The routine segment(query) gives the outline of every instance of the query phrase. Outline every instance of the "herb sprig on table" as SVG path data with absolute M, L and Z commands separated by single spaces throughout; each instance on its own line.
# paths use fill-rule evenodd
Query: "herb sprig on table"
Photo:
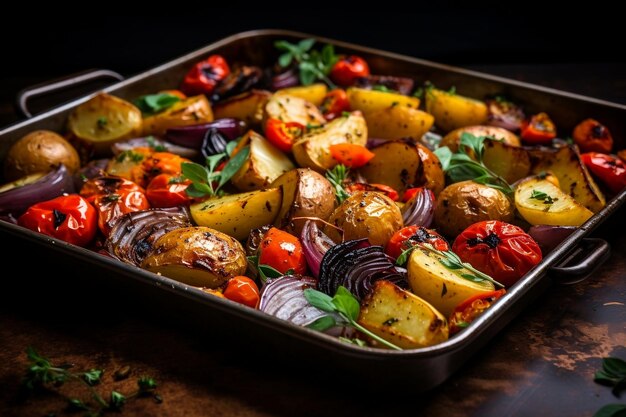
M 67 383 L 75 382 L 83 384 L 90 394 L 90 400 L 73 397 L 67 397 L 62 394 L 66 399 L 70 410 L 85 411 L 85 416 L 94 417 L 100 416 L 108 411 L 120 411 L 126 402 L 133 398 L 143 396 L 152 396 L 158 403 L 162 402 L 160 395 L 156 393 L 157 383 L 153 378 L 144 376 L 137 379 L 137 390 L 126 395 L 112 389 L 108 396 L 101 395 L 95 387 L 101 383 L 104 372 L 102 369 L 91 369 L 87 371 L 72 371 L 72 365 L 66 364 L 56 365 L 49 359 L 41 355 L 32 347 L 28 347 L 26 353 L 29 363 L 26 373 L 22 383 L 27 390 L 33 392 L 38 389 L 57 389 Z
M 612 387 L 612 394 L 619 398 L 621 391 L 626 390 L 626 361 L 615 357 L 608 357 L 602 359 L 602 369 L 596 372 L 594 376 L 594 381 L 600 384 Z M 594 417 L 626 417 L 626 404 L 609 404 L 604 406 L 594 414 Z

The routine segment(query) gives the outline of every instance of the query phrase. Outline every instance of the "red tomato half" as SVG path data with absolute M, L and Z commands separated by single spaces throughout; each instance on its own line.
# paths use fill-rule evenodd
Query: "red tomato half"
M 479 294 L 472 296 L 458 305 L 451 314 L 448 321 L 450 336 L 465 328 L 496 301 L 507 292 L 503 289 L 500 290 Z
M 621 159 L 605 154 L 594 152 L 590 152 L 581 155 L 582 161 L 589 170 L 596 176 L 614 193 L 619 193 L 622 189 L 626 187 L 626 165 Z
M 416 225 L 405 227 L 394 233 L 385 248 L 385 253 L 395 259 L 399 257 L 402 252 L 419 243 L 429 243 L 436 249 L 442 251 L 448 251 L 449 247 L 448 244 L 444 238 L 434 231 Z
M 341 86 L 348 86 L 353 85 L 357 78 L 364 77 L 370 75 L 370 70 L 366 61 L 363 58 L 353 55 L 342 57 L 332 68 L 330 74 L 330 78 L 336 83 Z
M 276 228 L 272 227 L 264 236 L 259 248 L 259 265 L 269 265 L 283 274 L 292 269 L 295 274 L 305 274 L 307 266 L 303 251 L 302 246 L 298 238 L 288 233 Z

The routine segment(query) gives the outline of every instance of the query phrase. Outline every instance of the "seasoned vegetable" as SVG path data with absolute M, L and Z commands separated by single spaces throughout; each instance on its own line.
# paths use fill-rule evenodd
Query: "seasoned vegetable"
M 180 87 L 183 92 L 188 96 L 195 95 L 207 95 L 211 94 L 220 81 L 226 78 L 230 71 L 229 65 L 221 55 L 212 55 L 207 58 L 195 64 L 186 75 Z
M 451 151 L 455 152 L 458 150 L 461 139 L 462 133 L 469 133 L 477 137 L 484 136 L 499 142 L 502 143 L 517 147 L 521 146 L 521 142 L 518 136 L 508 130 L 499 127 L 491 126 L 484 126 L 478 125 L 476 126 L 469 126 L 456 129 L 444 136 L 441 142 L 441 146 L 448 146 Z
M 557 136 L 556 127 L 547 114 L 543 112 L 532 116 L 529 120 L 523 122 L 521 128 L 521 136 L 524 141 L 529 144 L 548 144 Z
M 321 106 L 322 103 L 328 91 L 327 85 L 321 83 L 311 84 L 312 85 L 299 86 L 281 89 L 275 92 L 275 96 L 285 95 L 300 98 L 304 100 L 317 106 Z
M 336 83 L 341 86 L 348 86 L 353 85 L 355 81 L 359 78 L 367 76 L 370 74 L 370 70 L 366 61 L 361 57 L 354 55 L 342 56 L 333 66 L 330 72 L 330 78 Z
M 259 265 L 266 265 L 271 267 L 283 274 L 290 272 L 297 274 L 305 274 L 307 266 L 301 243 L 298 238 L 288 233 L 276 228 L 270 228 L 264 235 L 258 250 L 258 261 Z
M 489 308 L 500 298 L 507 292 L 503 289 L 491 292 L 479 294 L 471 297 L 459 304 L 452 313 L 449 318 L 449 325 L 450 335 L 456 334 L 464 328 L 465 328 L 485 311 Z
M 583 121 L 576 126 L 573 132 L 573 140 L 583 152 L 593 152 L 610 153 L 613 146 L 613 139 L 609 130 L 599 122 L 590 118 Z
M 236 276 L 229 280 L 223 292 L 225 298 L 247 306 L 253 308 L 258 308 L 260 300 L 260 295 L 258 287 L 253 280 L 245 276 Z
M 172 128 L 211 122 L 214 118 L 211 106 L 207 99 L 204 95 L 197 95 L 178 102 L 166 110 L 153 116 L 148 117 L 143 120 L 143 135 L 156 135 L 161 136 L 165 134 L 167 130 Z
M 403 194 L 408 188 L 412 188 L 420 185 L 420 173 L 425 172 L 422 169 L 422 162 L 419 149 L 415 145 L 402 141 L 390 141 L 371 149 L 375 156 L 365 165 L 359 171 L 369 183 L 375 183 L 384 184 L 390 186 L 400 194 Z M 443 176 L 441 179 L 443 187 Z
M 271 97 L 265 106 L 265 120 L 270 119 L 277 119 L 286 122 L 296 122 L 305 127 L 309 125 L 317 126 L 325 123 L 325 119 L 321 113 L 315 105 L 301 98 L 284 94 L 282 95 L 275 95 Z
M 526 149 L 503 142 L 492 140 L 484 140 L 484 150 L 483 161 L 484 165 L 497 175 L 501 176 L 507 183 L 512 183 L 527 176 L 530 173 L 531 167 L 530 155 Z
M 346 90 L 350 106 L 354 110 L 359 110 L 363 113 L 365 118 L 369 122 L 368 117 L 373 114 L 394 107 L 406 107 L 415 109 L 419 108 L 420 101 L 418 98 L 404 95 L 393 92 L 380 91 L 353 87 Z
M 426 111 L 434 116 L 436 125 L 444 131 L 451 131 L 458 128 L 475 125 L 483 125 L 488 119 L 488 110 L 485 103 L 474 99 L 459 95 L 455 93 L 433 88 L 428 88 L 425 94 L 425 101 Z
M 426 188 L 431 189 L 436 197 L 445 188 L 445 177 L 440 160 L 438 158 L 432 151 L 422 144 L 416 144 L 422 164 L 422 167 L 418 183 Z
M 430 130 L 434 121 L 433 115 L 411 107 L 395 105 L 376 112 L 368 113 L 366 117 L 368 129 L 371 137 L 385 139 L 389 140 L 405 138 L 410 138 L 417 140 Z
M 613 193 L 620 193 L 626 186 L 626 164 L 621 160 L 613 156 L 594 152 L 590 152 L 581 155 L 581 159 L 585 166 Z
M 214 115 L 216 119 L 225 118 L 232 118 L 244 121 L 247 125 L 251 126 L 260 124 L 262 120 L 265 106 L 271 96 L 270 92 L 263 90 L 252 90 L 219 102 L 213 106 Z

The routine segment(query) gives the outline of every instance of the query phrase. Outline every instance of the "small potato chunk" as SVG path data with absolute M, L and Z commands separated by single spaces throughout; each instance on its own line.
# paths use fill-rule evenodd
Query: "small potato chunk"
M 509 223 L 514 219 L 512 204 L 503 192 L 485 185 L 476 183 L 470 180 L 453 184 L 445 188 L 437 199 L 437 203 L 434 220 L 438 230 L 448 237 L 455 237 L 468 227 L 477 222 L 487 220 L 499 220 Z
M 455 269 L 449 269 L 440 262 L 445 259 L 440 255 L 426 249 L 418 248 L 411 252 L 407 266 L 409 284 L 414 294 L 431 304 L 446 317 L 450 316 L 455 307 L 472 296 L 494 290 L 494 284 L 487 280 L 479 281 L 478 282 L 464 278 L 463 275 L 475 275 L 472 271 L 465 268 Z
M 280 120 L 284 122 L 296 122 L 306 127 L 308 125 L 320 125 L 326 122 L 325 118 L 315 105 L 301 98 L 284 94 L 276 94 L 269 99 L 265 107 L 265 120 L 271 118 Z
M 225 118 L 234 118 L 245 121 L 248 126 L 257 125 L 261 123 L 263 116 L 263 111 L 267 102 L 272 95 L 269 91 L 261 90 L 252 90 L 247 92 L 216 103 L 213 107 L 214 114 L 216 119 Z
M 430 130 L 433 124 L 434 120 L 433 116 L 428 113 L 422 111 L 411 107 L 397 105 L 378 111 L 365 114 L 370 137 L 388 139 L 412 138 L 417 140 Z
M 426 111 L 434 116 L 436 125 L 444 131 L 449 131 L 466 126 L 479 125 L 486 123 L 488 116 L 488 108 L 484 102 L 438 89 L 432 88 L 427 91 L 425 95 L 425 101 Z
M 281 89 L 275 92 L 275 95 L 286 95 L 300 98 L 317 106 L 321 105 L 325 96 L 327 95 L 328 89 L 326 85 L 321 83 L 311 84 L 313 85 L 304 86 L 300 86 L 292 87 Z
M 531 168 L 530 156 L 527 150 L 523 148 L 515 146 L 502 142 L 491 140 L 484 140 L 484 147 L 483 163 L 496 174 L 502 177 L 510 184 L 529 175 Z
M 250 153 L 248 159 L 231 179 L 232 184 L 240 191 L 246 191 L 259 190 L 268 187 L 273 181 L 284 173 L 289 171 L 295 168 L 290 159 L 281 151 L 274 146 L 267 140 L 257 133 L 253 131 L 249 131 L 245 137 L 238 143 L 238 148 L 250 145 Z
M 418 182 L 421 172 L 422 164 L 419 150 L 415 145 L 400 141 L 388 141 L 370 150 L 376 155 L 364 166 L 358 170 L 370 184 L 383 184 L 391 187 L 401 195 L 409 188 L 418 186 Z
M 420 102 L 418 98 L 391 92 L 380 91 L 351 87 L 346 90 L 350 105 L 351 110 L 359 110 L 365 115 L 366 119 L 368 115 L 396 106 L 418 109 Z
M 566 194 L 551 182 L 546 179 L 530 178 L 519 183 L 515 191 L 515 204 L 518 211 L 526 221 L 532 225 L 575 226 L 580 226 L 592 216 L 593 212 L 576 202 L 573 198 Z
M 425 146 L 421 144 L 416 144 L 422 163 L 422 168 L 418 184 L 432 190 L 437 197 L 445 187 L 445 175 L 438 157 L 429 149 Z
M 395 232 L 403 227 L 403 220 L 399 207 L 388 197 L 379 192 L 358 191 L 346 200 L 336 209 L 328 220 L 328 222 L 343 230 L 343 241 L 367 238 L 372 245 L 380 245 L 384 247 Z M 337 243 L 342 242 L 342 234 L 336 229 L 326 225 L 324 232 Z
M 28 175 L 38 173 L 46 173 L 52 171 L 61 164 L 65 165 L 70 173 L 76 172 L 80 167 L 80 159 L 76 150 L 69 142 L 59 135 L 53 132 L 44 130 L 38 130 L 28 134 L 20 139 L 12 145 L 7 154 L 4 164 L 4 173 L 6 181 L 13 181 Z
M 359 317 L 358 323 L 383 339 L 405 349 L 414 349 L 434 345 L 447 340 L 449 334 L 446 318 L 427 302 L 416 295 L 402 289 L 388 281 L 381 280 L 375 283 L 372 292 L 363 300 Z
M 190 211 L 193 219 L 196 224 L 213 228 L 241 240 L 245 239 L 252 229 L 258 228 L 266 224 L 273 224 L 278 214 L 282 200 L 282 188 L 271 188 L 269 189 L 261 190 L 212 198 L 190 206 Z
M 315 217 L 324 220 L 329 219 L 335 208 L 335 200 L 334 188 L 324 176 L 308 168 L 301 168 L 292 170 L 282 175 L 271 184 L 272 187 L 281 187 L 283 194 L 282 206 L 274 224 L 280 228 L 294 234 L 299 235 L 306 220 L 294 220 L 300 217 Z
M 154 135 L 161 136 L 165 134 L 166 130 L 170 128 L 191 125 L 206 123 L 213 121 L 213 113 L 210 103 L 204 95 L 199 95 L 176 102 L 172 107 L 162 112 L 144 119 L 143 126 L 143 136 Z
M 155 242 L 153 250 L 143 261 L 141 267 L 148 270 L 168 277 L 192 286 L 201 287 L 216 288 L 224 284 L 231 278 L 245 273 L 247 266 L 247 262 L 244 250 L 240 243 L 233 238 L 225 234 L 207 227 L 188 227 L 171 231 L 162 236 Z
M 518 136 L 508 130 L 499 127 L 491 126 L 483 126 L 479 125 L 477 126 L 469 126 L 456 129 L 444 136 L 441 142 L 440 146 L 448 146 L 452 152 L 456 152 L 459 147 L 461 136 L 464 133 L 468 133 L 478 137 L 485 136 L 507 144 L 513 146 L 517 147 L 521 146 L 521 142 Z
M 333 158 L 329 149 L 331 145 L 343 143 L 351 143 L 365 146 L 367 142 L 368 130 L 366 123 L 360 112 L 356 111 L 349 115 L 337 118 L 320 128 L 316 129 L 305 135 L 293 145 L 292 151 L 297 163 L 302 167 L 307 167 L 322 173 L 329 169 L 332 169 L 338 162 Z

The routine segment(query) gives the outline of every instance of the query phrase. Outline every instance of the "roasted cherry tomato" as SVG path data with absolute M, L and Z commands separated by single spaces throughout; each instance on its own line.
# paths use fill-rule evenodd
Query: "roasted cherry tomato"
M 210 94 L 218 83 L 225 78 L 230 73 L 230 69 L 225 59 L 219 55 L 211 55 L 206 59 L 195 64 L 185 77 L 181 85 L 180 89 L 185 95 L 192 96 L 202 94 Z
M 626 165 L 621 159 L 605 154 L 593 152 L 581 154 L 582 161 L 589 170 L 602 181 L 602 183 L 614 193 L 618 193 L 626 187 Z
M 302 246 L 298 238 L 288 233 L 276 228 L 272 227 L 264 236 L 259 247 L 259 265 L 269 265 L 283 274 L 292 269 L 295 274 L 305 274 L 307 265 L 303 252 Z
M 543 112 L 532 116 L 530 120 L 522 122 L 521 132 L 521 136 L 523 140 L 530 144 L 545 144 L 550 142 L 555 138 L 557 133 L 555 125 L 546 113 Z
M 460 303 L 451 314 L 448 322 L 450 335 L 456 334 L 461 330 L 466 327 L 488 308 L 497 300 L 503 296 L 506 292 L 503 288 L 499 290 L 475 295 Z
M 402 200 L 404 203 L 408 202 L 411 198 L 418 194 L 424 188 L 422 187 L 417 187 L 415 188 L 410 188 L 406 190 L 403 196 Z
M 75 193 L 32 205 L 18 220 L 18 224 L 31 230 L 80 246 L 86 246 L 94 239 L 97 229 L 97 214 L 95 209 L 83 198 Z
M 330 74 L 330 78 L 337 84 L 344 87 L 353 85 L 357 78 L 365 77 L 370 75 L 370 70 L 366 61 L 363 58 L 353 55 L 341 57 L 337 63 L 332 68 Z
M 583 152 L 593 152 L 610 153 L 613 146 L 613 139 L 611 134 L 607 128 L 596 120 L 590 118 L 585 120 L 576 126 L 573 132 L 573 140 Z
M 349 111 L 350 105 L 346 91 L 342 89 L 334 89 L 327 93 L 322 102 L 320 109 L 323 114 L 325 119 L 329 121 L 341 116 L 344 111 Z
M 169 174 L 173 176 L 180 176 L 182 171 L 181 164 L 184 162 L 190 162 L 189 160 L 180 156 L 179 155 L 167 152 L 155 152 L 146 156 L 141 164 L 137 165 L 131 169 L 130 174 L 131 180 L 142 187 L 146 187 L 155 176 L 162 174 Z
M 501 221 L 490 220 L 476 223 L 464 230 L 455 240 L 452 249 L 464 262 L 470 263 L 473 267 L 486 274 L 508 287 L 514 284 L 527 272 L 542 260 L 542 256 L 540 248 L 530 235 L 526 234 L 521 228 Z
M 253 280 L 245 276 L 236 276 L 229 280 L 223 294 L 225 298 L 247 306 L 253 308 L 258 308 L 260 300 L 260 293 L 257 285 Z
M 449 251 L 449 246 L 445 239 L 433 230 L 430 230 L 420 226 L 415 225 L 405 227 L 394 233 L 388 242 L 385 249 L 385 253 L 395 259 L 397 259 L 403 252 L 420 243 L 426 243 L 430 244 L 436 249 L 442 251 Z
M 372 184 L 355 182 L 351 182 L 344 186 L 345 189 L 350 195 L 358 191 L 372 191 L 382 193 L 394 201 L 398 201 L 399 196 L 396 190 L 389 186 L 382 184 Z
M 290 152 L 295 141 L 298 138 L 304 133 L 305 128 L 302 124 L 295 122 L 284 122 L 278 119 L 269 119 L 267 122 L 265 131 L 267 139 L 276 147 L 284 152 Z
M 109 177 L 98 177 L 87 181 L 81 190 L 80 194 L 96 208 L 98 215 L 98 226 L 104 235 L 108 236 L 115 220 L 127 213 L 148 209 L 150 206 L 143 189 L 136 184 L 120 177 L 107 176 Z
M 330 145 L 329 149 L 332 156 L 337 162 L 351 168 L 358 168 L 363 166 L 372 159 L 375 155 L 364 146 L 356 144 L 346 143 L 342 143 L 338 144 Z
M 166 207 L 185 206 L 190 204 L 191 200 L 185 191 L 192 182 L 179 176 L 175 176 L 168 174 L 160 174 L 151 180 L 146 190 L 146 195 L 149 202 L 152 207 Z

